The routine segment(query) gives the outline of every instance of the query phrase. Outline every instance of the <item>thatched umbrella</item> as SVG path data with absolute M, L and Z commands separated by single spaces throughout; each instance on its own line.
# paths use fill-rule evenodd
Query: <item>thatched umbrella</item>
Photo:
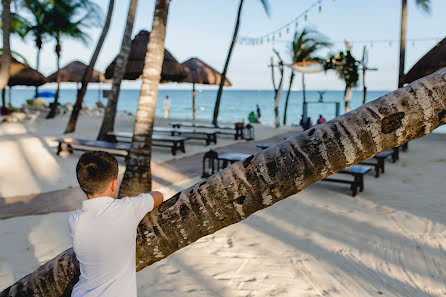
M 181 64 L 184 68 L 186 72 L 187 76 L 180 82 L 187 82 L 193 84 L 192 96 L 193 100 L 193 120 L 196 120 L 196 115 L 195 84 L 202 84 L 219 85 L 221 80 L 221 74 L 216 70 L 198 58 L 194 57 L 189 59 Z M 230 80 L 225 79 L 225 86 L 231 86 Z
M 446 67 L 446 38 L 445 38 L 420 59 L 403 77 L 402 80 L 403 83 L 410 83 L 420 78 L 424 77 L 433 73 L 442 68 Z
M 147 48 L 150 37 L 150 32 L 142 30 L 135 37 L 132 42 L 125 73 L 124 79 L 133 80 L 140 78 L 143 70 Z M 161 83 L 172 82 L 178 82 L 186 76 L 185 72 L 182 66 L 173 56 L 169 51 L 165 49 L 161 75 Z M 114 72 L 117 56 L 106 69 L 105 76 L 108 79 L 112 78 Z
M 11 100 L 11 87 L 18 85 L 31 86 L 40 86 L 46 83 L 47 81 L 44 75 L 37 71 L 11 57 L 10 76 L 8 84 L 9 88 L 9 100 Z M 5 89 L 2 93 L 3 104 L 5 104 Z
M 61 69 L 60 70 L 60 82 L 74 82 L 78 83 L 82 82 L 82 79 L 86 69 L 89 66 L 79 61 L 73 61 Z M 92 75 L 90 82 L 104 82 L 105 80 L 104 74 L 94 69 Z M 48 82 L 57 82 L 57 71 L 49 76 L 48 77 Z

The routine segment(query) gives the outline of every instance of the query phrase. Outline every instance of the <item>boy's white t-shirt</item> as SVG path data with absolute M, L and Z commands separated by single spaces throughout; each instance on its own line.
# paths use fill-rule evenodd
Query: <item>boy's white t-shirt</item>
M 105 297 L 113 297 L 120 296 L 137 297 L 136 274 L 136 266 L 135 262 L 137 226 L 141 220 L 154 206 L 153 197 L 149 194 L 142 194 L 136 197 L 117 199 L 109 197 L 98 197 L 83 201 L 81 209 L 73 213 L 69 218 L 69 232 L 75 253 L 80 265 L 81 274 L 78 282 L 74 287 L 71 296 L 76 297 L 98 296 Z

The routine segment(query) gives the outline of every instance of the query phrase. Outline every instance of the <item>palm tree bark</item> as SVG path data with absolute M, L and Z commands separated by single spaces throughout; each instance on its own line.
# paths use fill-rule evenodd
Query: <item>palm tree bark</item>
M 151 148 L 155 110 L 164 54 L 164 44 L 168 11 L 170 0 L 157 0 L 155 4 L 155 8 L 152 28 L 145 58 L 145 62 L 142 75 L 142 83 L 134 127 L 131 148 L 126 159 L 126 169 L 120 189 L 119 197 L 128 196 L 134 196 L 147 191 L 151 190 L 151 171 L 150 167 L 151 159 Z
M 3 54 L 1 58 L 0 83 L 0 89 L 4 92 L 7 85 L 9 81 L 9 75 L 11 59 L 10 42 L 10 33 L 11 15 L 10 8 L 11 0 L 2 0 L 3 9 L 2 10 L 2 27 L 3 49 Z M 4 97 L 2 97 L 2 109 L 6 109 L 6 103 Z
M 236 42 L 239 29 L 241 14 L 242 8 L 244 1 L 245 0 L 240 0 L 237 16 L 236 23 L 234 30 L 233 36 L 229 50 L 226 59 L 224 68 L 220 82 L 214 109 L 213 120 L 212 122 L 215 126 L 217 123 L 218 115 L 219 111 L 219 107 L 223 90 L 225 79 L 226 81 L 226 74 L 229 64 L 232 53 L 233 50 Z
M 131 38 L 134 22 L 138 0 L 131 0 L 129 6 L 126 24 L 122 41 L 121 49 L 116 61 L 115 69 L 113 75 L 113 79 L 111 93 L 109 96 L 107 104 L 105 108 L 104 115 L 100 130 L 97 139 L 100 140 L 106 140 L 108 132 L 113 132 L 117 108 L 117 106 L 120 90 L 120 86 L 125 73 L 131 46 Z
M 438 126 L 446 124 L 446 67 L 401 89 L 397 90 L 326 123 L 318 125 L 287 140 L 233 165 L 201 182 L 175 195 L 145 217 L 138 227 L 136 259 L 138 271 L 162 259 L 202 237 L 247 218 L 252 214 L 304 189 L 311 184 L 347 167 L 408 141 L 430 134 Z M 72 249 L 69 249 L 0 293 L 0 297 L 33 296 L 66 296 L 79 277 L 78 264 Z
M 405 54 L 406 32 L 407 10 L 407 0 L 402 0 L 401 24 L 400 37 L 400 45 L 399 66 L 398 87 L 399 88 L 403 87 L 402 80 L 403 75 L 404 77 L 405 59 Z
M 46 118 L 50 119 L 55 117 L 58 105 L 58 101 L 60 90 L 61 77 L 60 76 L 60 65 L 61 49 L 60 38 L 60 34 L 58 31 L 56 34 L 56 42 L 55 51 L 57 58 L 56 57 L 57 71 L 57 77 L 56 81 L 57 83 L 57 87 L 53 104 L 52 103 L 50 111 L 48 114 Z
M 74 132 L 79 114 L 82 107 L 82 103 L 86 93 L 88 84 L 91 79 L 95 64 L 97 60 L 99 54 L 101 50 L 109 29 L 114 6 L 114 0 L 110 0 L 107 14 L 103 29 L 99 39 L 92 57 L 88 66 L 83 75 L 81 88 L 78 92 L 76 102 L 74 106 L 68 123 L 66 129 L 64 133 L 69 133 Z
M 287 111 L 289 98 L 295 74 L 294 75 L 294 71 L 292 71 L 291 74 L 290 78 L 288 91 L 287 94 L 285 103 L 284 112 L 283 125 L 286 125 L 287 121 Z

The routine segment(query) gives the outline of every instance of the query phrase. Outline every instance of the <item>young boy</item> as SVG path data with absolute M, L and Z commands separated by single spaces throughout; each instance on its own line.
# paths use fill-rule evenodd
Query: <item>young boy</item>
M 72 296 L 78 297 L 97 296 L 106 297 L 126 296 L 137 297 L 135 257 L 137 227 L 143 216 L 163 202 L 163 195 L 158 192 L 151 192 L 130 198 L 114 199 L 118 189 L 118 164 L 116 158 L 108 153 L 100 151 L 88 151 L 81 156 L 76 167 L 77 178 L 81 188 L 86 194 L 88 199 L 82 203 L 81 209 L 73 213 L 69 219 L 69 232 L 76 256 L 79 261 L 81 274 L 78 282 L 73 289 Z

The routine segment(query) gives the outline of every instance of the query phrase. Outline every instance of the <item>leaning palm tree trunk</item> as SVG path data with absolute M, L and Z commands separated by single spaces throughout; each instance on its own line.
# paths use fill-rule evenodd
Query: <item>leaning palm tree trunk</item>
M 106 106 L 102 123 L 97 139 L 100 140 L 105 140 L 107 137 L 107 133 L 113 132 L 120 89 L 121 83 L 124 77 L 131 46 L 131 38 L 134 22 L 138 0 L 131 0 L 130 2 L 126 24 L 120 52 L 116 60 L 116 64 L 114 69 L 112 86 L 111 93 L 108 98 L 108 101 Z
M 240 0 L 236 23 L 234 30 L 233 36 L 229 50 L 227 56 L 223 72 L 221 78 L 218 91 L 215 105 L 214 109 L 213 120 L 212 122 L 215 126 L 217 123 L 218 115 L 219 111 L 219 107 L 223 90 L 225 79 L 226 81 L 226 74 L 229 64 L 232 53 L 233 50 L 236 42 L 239 29 L 241 13 L 244 0 Z
M 131 148 L 126 159 L 126 169 L 122 183 L 120 188 L 119 197 L 128 196 L 134 196 L 151 189 L 151 171 L 150 167 L 151 159 L 151 148 L 155 110 L 164 54 L 164 44 L 168 11 L 170 0 L 157 0 L 155 4 L 155 9 L 151 32 L 146 54 L 142 77 L 142 83 L 134 127 Z
M 401 24 L 400 37 L 400 45 L 399 66 L 398 87 L 399 88 L 403 86 L 402 81 L 402 77 L 404 76 L 405 60 L 405 50 L 406 32 L 407 10 L 407 0 L 402 0 Z
M 68 123 L 66 129 L 64 133 L 69 133 L 74 132 L 79 114 L 82 107 L 82 103 L 86 93 L 88 84 L 91 79 L 95 64 L 104 42 L 106 36 L 108 32 L 113 12 L 114 4 L 114 0 L 110 0 L 107 14 L 104 26 L 100 37 L 90 62 L 83 75 L 81 88 L 78 92 L 76 102 L 74 106 Z
M 3 9 L 2 10 L 2 26 L 3 48 L 3 54 L 1 58 L 0 84 L 0 90 L 4 93 L 9 80 L 9 75 L 11 59 L 10 42 L 10 29 L 11 17 L 10 8 L 11 0 L 2 0 Z M 6 103 L 3 95 L 2 98 L 2 108 L 6 108 Z
M 431 75 L 364 105 L 357 109 L 288 139 L 283 142 L 246 159 L 173 196 L 143 219 L 138 228 L 136 259 L 138 271 L 205 236 L 225 227 L 245 219 L 252 214 L 304 189 L 311 184 L 345 168 L 405 142 L 427 135 L 440 125 L 446 124 L 446 68 Z M 68 296 L 79 275 L 79 266 L 72 249 L 69 249 L 0 293 L 0 297 L 33 296 Z
M 285 103 L 284 112 L 283 125 L 286 125 L 287 121 L 287 113 L 289 98 L 292 86 L 292 85 L 294 78 L 294 71 L 292 71 L 291 74 L 290 78 L 288 91 L 287 94 Z

